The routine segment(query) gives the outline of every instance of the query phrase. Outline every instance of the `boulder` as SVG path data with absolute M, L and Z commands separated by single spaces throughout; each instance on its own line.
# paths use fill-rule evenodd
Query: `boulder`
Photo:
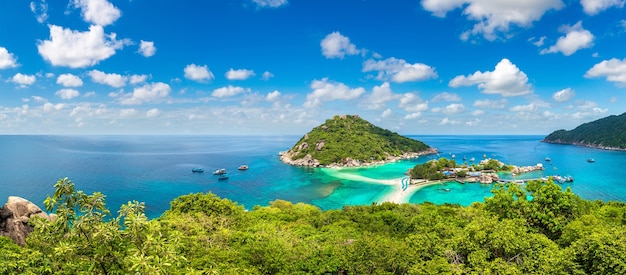
M 45 219 L 52 220 L 53 217 L 43 212 L 41 208 L 29 201 L 20 197 L 10 196 L 7 202 L 0 210 L 0 235 L 10 237 L 17 245 L 24 245 L 26 236 L 33 231 L 33 227 L 29 223 L 30 219 L 37 216 Z

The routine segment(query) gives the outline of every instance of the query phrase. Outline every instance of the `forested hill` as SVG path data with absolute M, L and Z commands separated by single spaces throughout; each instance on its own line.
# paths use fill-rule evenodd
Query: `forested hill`
M 374 125 L 356 115 L 342 115 L 326 120 L 323 124 L 316 127 L 306 134 L 288 151 L 281 155 L 281 161 L 294 165 L 313 166 L 357 166 L 367 163 L 385 161 L 402 158 L 414 157 L 421 154 L 433 153 L 437 151 L 420 141 L 408 138 Z
M 591 122 L 585 123 L 570 131 L 560 130 L 554 132 L 544 138 L 544 142 L 564 144 L 570 144 L 586 146 L 597 148 L 626 150 L 626 113 L 617 116 L 615 115 L 610 116 Z

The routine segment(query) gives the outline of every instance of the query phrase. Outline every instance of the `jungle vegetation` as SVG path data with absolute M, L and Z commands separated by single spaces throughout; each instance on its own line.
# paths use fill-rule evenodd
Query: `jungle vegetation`
M 610 116 L 591 122 L 585 123 L 569 131 L 563 129 L 555 131 L 544 138 L 544 142 L 582 145 L 593 147 L 608 148 L 606 147 L 615 148 L 626 149 L 626 113 L 617 116 L 615 115 Z
M 421 152 L 431 147 L 420 141 L 402 136 L 396 133 L 376 126 L 356 115 L 344 115 L 342 116 L 335 116 L 324 123 L 314 128 L 300 139 L 290 150 L 296 153 L 291 159 L 295 160 L 303 158 L 308 154 L 319 161 L 321 165 L 328 165 L 334 163 L 341 163 L 347 158 L 368 162 L 386 160 L 388 156 L 400 156 L 406 153 L 414 153 Z
M 57 218 L 53 223 L 42 219 L 32 220 L 36 230 L 29 235 L 23 247 L 15 245 L 10 239 L 0 237 L 0 274 L 626 274 L 626 203 L 585 200 L 551 181 L 532 181 L 524 187 L 516 185 L 495 185 L 492 196 L 466 207 L 451 205 L 382 203 L 363 206 L 346 206 L 341 209 L 324 211 L 313 205 L 276 200 L 265 206 L 256 206 L 248 211 L 241 205 L 210 193 L 198 193 L 181 196 L 171 202 L 171 207 L 159 218 L 147 219 L 144 213 L 145 204 L 130 201 L 115 215 L 108 211 L 103 194 L 97 192 L 89 195 L 75 189 L 72 181 L 65 178 L 55 184 L 56 192 L 45 201 L 46 210 L 56 212 Z

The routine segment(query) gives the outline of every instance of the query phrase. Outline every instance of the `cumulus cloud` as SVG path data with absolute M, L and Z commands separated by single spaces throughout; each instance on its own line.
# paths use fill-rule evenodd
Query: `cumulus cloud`
M 565 88 L 567 89 L 564 89 L 554 93 L 552 97 L 553 99 L 554 100 L 558 102 L 566 102 L 568 101 L 575 96 L 575 94 L 574 90 L 570 88 Z
M 122 118 L 130 118 L 135 117 L 140 113 L 135 109 L 129 108 L 131 109 L 121 109 L 119 113 L 119 116 Z
M 21 86 L 21 87 L 25 87 L 31 85 L 36 81 L 36 77 L 33 75 L 29 75 L 18 73 L 12 77 L 10 81 Z
M 115 88 L 119 88 L 124 86 L 126 85 L 127 77 L 123 76 L 119 74 L 111 73 L 105 73 L 101 71 L 97 70 L 92 70 L 87 74 L 91 77 L 92 81 L 96 83 L 108 85 Z
M 105 26 L 109 25 L 113 23 L 121 16 L 121 11 L 112 4 L 106 0 L 74 0 L 73 5 L 77 8 L 81 9 L 81 14 L 83 18 L 86 22 L 101 26 Z
M 382 109 L 386 107 L 386 102 L 403 97 L 398 94 L 394 94 L 390 86 L 389 82 L 385 82 L 379 86 L 375 86 L 372 90 L 372 92 L 365 100 L 368 109 Z
M 117 40 L 115 34 L 105 34 L 102 26 L 95 25 L 89 26 L 89 31 L 83 32 L 63 28 L 59 26 L 49 25 L 50 33 L 50 40 L 38 41 L 37 45 L 39 54 L 46 60 L 55 66 L 65 66 L 73 68 L 81 68 L 95 65 L 99 62 L 108 58 L 115 54 L 116 50 L 123 48 L 125 45 L 131 43 L 127 40 Z
M 322 40 L 320 44 L 323 55 L 327 58 L 343 58 L 347 55 L 355 55 L 360 53 L 360 50 L 356 48 L 356 46 L 350 42 L 349 38 L 344 36 L 338 32 L 334 32 L 329 34 Z
M 429 106 L 428 102 L 423 100 L 419 96 L 414 93 L 406 93 L 401 96 L 401 97 L 399 101 L 399 107 L 406 111 L 406 112 L 419 113 L 428 110 Z
M 140 75 L 131 75 L 130 78 L 129 83 L 134 85 L 137 84 L 142 83 L 146 81 L 148 76 L 144 74 Z
M 433 97 L 432 102 L 446 101 L 448 102 L 457 101 L 461 101 L 461 97 L 458 95 L 453 93 L 443 92 L 438 94 Z
M 537 110 L 538 106 L 533 103 L 531 103 L 527 105 L 518 105 L 511 108 L 510 107 L 510 111 L 519 112 L 532 112 Z
M 530 27 L 534 21 L 539 20 L 547 11 L 560 9 L 565 6 L 561 0 L 527 0 L 529 1 L 501 0 L 421 0 L 422 7 L 433 14 L 434 16 L 443 17 L 449 12 L 458 8 L 463 8 L 462 14 L 466 16 L 468 20 L 475 21 L 476 23 L 471 30 L 466 31 L 460 38 L 467 39 L 473 35 L 481 35 L 488 40 L 494 40 L 502 34 L 508 37 L 511 27 L 515 26 L 524 27 Z
M 0 47 L 0 69 L 4 69 L 17 67 L 17 61 L 14 55 L 15 54 L 10 53 L 6 48 L 2 47 Z
M 455 103 L 446 106 L 442 108 L 439 107 L 435 108 L 432 109 L 433 112 L 439 112 L 445 114 L 456 114 L 461 113 L 465 111 L 465 107 L 463 104 Z
M 228 86 L 219 88 L 214 90 L 211 95 L 219 98 L 230 97 L 246 91 L 248 91 L 242 87 L 234 86 L 230 85 Z
M 156 52 L 156 47 L 154 46 L 154 42 L 141 40 L 140 42 L 139 53 L 145 57 L 149 57 L 153 56 Z
M 30 3 L 30 7 L 31 11 L 35 14 L 36 18 L 39 23 L 44 23 L 48 18 L 48 5 L 45 0 L 42 0 L 42 1 L 38 3 L 32 2 Z
M 288 4 L 288 1 L 286 0 L 252 0 L 258 7 L 265 8 L 275 8 Z
M 447 118 L 442 119 L 442 122 L 441 120 L 440 125 L 456 125 L 461 124 L 461 122 L 456 120 L 452 120 L 446 117 Z
M 346 85 L 342 83 L 338 83 L 329 81 L 328 78 L 324 78 L 321 80 L 314 80 L 310 86 L 313 91 L 307 95 L 306 101 L 303 105 L 308 108 L 315 107 L 319 106 L 322 102 L 337 100 L 350 100 L 355 99 L 359 97 L 365 93 L 365 89 L 361 87 L 357 88 L 351 89 Z
M 274 101 L 278 99 L 280 97 L 281 93 L 278 91 L 276 90 L 267 94 L 266 99 L 268 101 Z
M 49 113 L 61 110 L 65 108 L 66 106 L 66 105 L 62 103 L 54 104 L 47 102 L 43 104 L 43 111 L 47 113 Z
M 593 46 L 594 36 L 590 31 L 583 29 L 581 20 L 572 26 L 565 25 L 560 28 L 560 32 L 565 33 L 565 36 L 559 37 L 556 44 L 546 49 L 541 50 L 540 54 L 554 53 L 561 52 L 564 56 L 569 56 L 573 54 L 580 49 L 589 48 Z
M 482 108 L 497 109 L 501 109 L 505 108 L 508 103 L 509 102 L 505 99 L 501 99 L 495 100 L 483 99 L 485 100 L 476 100 L 473 104 L 474 107 Z
M 366 60 L 363 64 L 363 72 L 377 71 L 378 73 L 375 79 L 382 80 L 390 80 L 399 83 L 425 80 L 433 78 L 438 78 L 434 68 L 425 64 L 419 63 L 411 64 L 402 59 L 392 57 L 387 59 L 378 61 L 371 59 Z
M 63 99 L 71 99 L 79 96 L 80 94 L 80 92 L 74 89 L 60 89 L 62 90 L 58 90 L 55 94 Z
M 587 78 L 605 77 L 607 81 L 613 82 L 622 87 L 626 87 L 626 58 L 621 60 L 613 58 L 614 59 L 606 60 L 596 64 L 583 75 Z
M 232 68 L 225 74 L 225 75 L 228 80 L 245 80 L 255 75 L 254 71 L 245 69 L 240 69 L 236 70 Z
M 155 82 L 157 83 L 146 84 L 140 87 L 135 87 L 131 95 L 125 95 L 120 102 L 123 105 L 135 105 L 147 102 L 157 101 L 158 100 L 167 97 L 171 91 L 171 87 L 167 84 L 160 82 Z
M 382 112 L 381 117 L 384 118 L 390 117 L 392 114 L 393 113 L 391 109 L 386 109 L 386 110 Z
M 532 93 L 531 87 L 528 83 L 528 78 L 524 72 L 520 71 L 518 67 L 510 62 L 508 59 L 502 59 L 495 67 L 494 71 L 482 72 L 478 71 L 471 75 L 465 76 L 457 76 L 449 82 L 449 86 L 456 88 L 462 86 L 469 86 L 476 85 L 486 94 L 499 94 L 506 97 L 525 95 Z
M 67 74 L 62 74 L 57 77 L 57 79 L 56 83 L 61 85 L 65 87 L 79 87 L 83 85 L 83 82 L 81 78 L 75 75 L 69 73 Z
M 612 7 L 617 7 L 621 8 L 624 7 L 625 0 L 581 0 L 580 2 L 583 7 L 584 12 L 589 15 L 595 15 L 599 13 L 600 12 Z
M 201 82 L 205 82 L 210 81 L 214 79 L 214 76 L 212 72 L 208 69 L 207 65 L 200 66 L 195 64 L 189 64 L 191 65 L 187 65 L 184 69 L 184 74 L 185 78 L 196 81 Z
M 161 113 L 160 109 L 154 108 L 149 110 L 146 113 L 146 117 L 149 117 L 150 118 L 159 116 Z
M 268 80 L 273 77 L 275 76 L 271 73 L 272 72 L 266 71 L 262 74 L 262 80 Z

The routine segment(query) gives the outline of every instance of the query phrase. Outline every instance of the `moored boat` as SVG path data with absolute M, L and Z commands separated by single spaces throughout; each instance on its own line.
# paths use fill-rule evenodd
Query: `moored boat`
M 239 165 L 238 170 L 247 170 L 249 169 L 248 165 L 244 165 L 246 164 L 240 166 Z
M 226 169 L 222 168 L 220 169 L 218 169 L 213 172 L 214 175 L 221 175 L 226 174 Z
M 590 158 L 586 160 L 588 161 L 586 162 L 593 163 L 595 162 L 595 159 L 592 158 Z
M 193 169 L 192 167 L 192 172 L 195 173 L 203 173 L 204 171 L 204 169 L 200 167 L 194 167 Z
M 228 176 L 224 174 L 221 174 L 218 178 L 218 180 L 224 180 L 228 179 Z

